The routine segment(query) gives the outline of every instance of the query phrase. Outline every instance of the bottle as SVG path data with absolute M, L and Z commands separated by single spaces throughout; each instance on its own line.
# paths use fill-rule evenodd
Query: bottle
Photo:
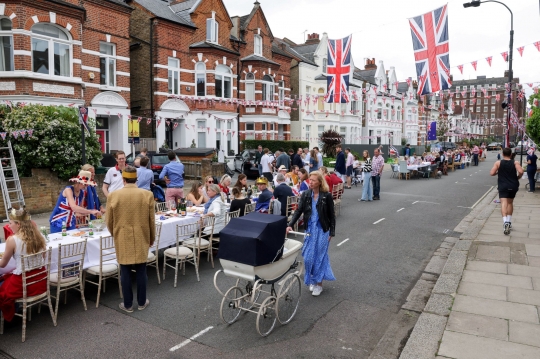
M 67 228 L 66 223 L 64 220 L 62 223 L 62 236 L 67 236 Z
M 176 207 L 177 213 L 178 214 L 180 214 L 181 210 L 180 208 L 181 204 L 181 199 L 179 199 Z
M 230 195 L 228 192 L 226 195 L 228 205 L 229 203 L 230 205 L 231 200 L 230 202 Z
M 93 224 L 90 220 L 89 227 L 89 235 L 92 236 L 94 235 L 93 228 Z
M 186 203 L 184 199 L 183 198 L 180 204 L 180 212 L 182 217 L 185 217 L 187 213 L 186 208 Z

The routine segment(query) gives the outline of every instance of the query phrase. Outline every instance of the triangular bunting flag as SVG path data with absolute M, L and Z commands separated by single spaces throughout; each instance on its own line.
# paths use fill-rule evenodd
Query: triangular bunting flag
M 477 70 L 477 61 L 475 61 L 471 62 L 472 65 L 475 71 Z
M 29 129 L 28 131 L 27 129 L 28 137 L 32 138 L 33 133 L 33 129 Z
M 5 140 L 7 133 L 5 132 L 0 132 L 0 136 L 2 137 L 2 140 Z
M 492 56 L 490 56 L 486 58 L 486 60 L 491 68 L 492 60 Z
M 509 61 L 507 60 L 508 56 L 508 52 L 506 51 L 507 52 L 502 52 L 501 55 L 502 55 L 505 62 Z
M 517 49 L 520 54 L 521 58 L 522 57 L 524 49 L 524 46 L 520 46 L 522 47 L 518 47 Z
M 463 73 L 463 65 L 459 65 L 457 66 L 461 73 L 462 75 Z
M 540 50 L 540 41 L 536 41 L 538 42 L 534 42 L 534 46 L 536 47 L 539 52 Z

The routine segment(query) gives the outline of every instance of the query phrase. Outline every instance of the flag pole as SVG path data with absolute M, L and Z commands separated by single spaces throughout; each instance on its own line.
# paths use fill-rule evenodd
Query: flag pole
M 81 133 L 82 157 L 82 165 L 84 166 L 86 163 L 85 142 L 85 129 L 83 115 L 80 110 L 84 107 L 83 106 L 79 106 L 78 111 L 79 120 L 81 128 Z

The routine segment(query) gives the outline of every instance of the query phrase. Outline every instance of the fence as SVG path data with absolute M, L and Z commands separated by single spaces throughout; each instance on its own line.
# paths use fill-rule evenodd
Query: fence
M 156 151 L 157 153 L 157 146 L 156 139 L 154 138 L 140 138 L 140 139 L 138 144 L 134 144 L 135 150 L 136 151 L 140 151 L 141 148 L 145 147 L 150 151 Z
M 225 164 L 223 163 L 212 162 L 208 159 L 204 159 L 200 162 L 196 162 L 190 161 L 182 162 L 184 165 L 184 179 L 189 180 L 200 180 L 207 176 L 218 177 L 218 178 L 225 174 Z

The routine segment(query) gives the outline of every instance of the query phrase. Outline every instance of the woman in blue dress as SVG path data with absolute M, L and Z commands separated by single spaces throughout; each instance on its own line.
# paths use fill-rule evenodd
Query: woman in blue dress
M 97 192 L 96 186 L 88 186 L 85 191 L 85 195 L 82 207 L 89 209 L 98 209 L 102 213 L 106 213 L 100 202 Z M 84 171 L 87 171 L 91 173 L 91 180 L 95 182 L 95 169 L 91 164 L 86 164 L 80 168 Z M 90 218 L 92 220 L 96 219 L 96 215 L 91 215 Z
M 50 233 L 56 233 L 61 232 L 63 222 L 66 223 L 67 230 L 76 229 L 76 214 L 85 215 L 91 214 L 96 215 L 101 212 L 95 209 L 91 210 L 82 207 L 85 194 L 85 190 L 88 185 L 95 186 L 95 182 L 91 180 L 91 172 L 81 170 L 77 177 L 70 179 L 70 181 L 76 183 L 72 186 L 68 186 L 61 192 L 55 207 L 50 217 Z
M 310 172 L 310 189 L 302 193 L 299 203 L 298 208 L 295 212 L 287 228 L 287 234 L 292 228 L 302 213 L 303 214 L 306 233 L 310 234 L 305 239 L 302 254 L 304 258 L 305 272 L 304 283 L 308 285 L 313 296 L 319 296 L 323 290 L 322 285 L 323 280 L 335 280 L 330 264 L 328 250 L 331 238 L 335 236 L 335 221 L 334 204 L 332 195 L 329 191 L 329 187 L 320 171 Z

